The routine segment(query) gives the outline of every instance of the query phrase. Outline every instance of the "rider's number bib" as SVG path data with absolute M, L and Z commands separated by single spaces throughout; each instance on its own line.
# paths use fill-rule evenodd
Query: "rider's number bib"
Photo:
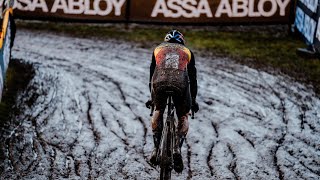
M 165 68 L 171 68 L 178 69 L 179 65 L 179 55 L 174 53 L 168 53 L 170 54 L 166 54 Z

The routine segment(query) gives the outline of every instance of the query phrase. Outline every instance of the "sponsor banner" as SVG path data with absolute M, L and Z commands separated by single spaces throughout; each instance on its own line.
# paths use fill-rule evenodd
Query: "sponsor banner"
M 161 22 L 197 23 L 254 23 L 258 22 L 267 23 L 289 23 L 290 11 L 290 0 L 146 0 L 59 0 L 15 0 L 15 15 L 21 18 L 38 19 L 55 18 L 67 20 L 108 21 L 144 22 Z
M 9 16 L 10 16 L 10 9 L 7 9 L 3 18 L 2 29 L 4 30 L 1 32 L 0 47 L 0 90 L 0 102 L 2 96 L 3 88 L 6 75 L 6 72 L 9 64 L 11 47 L 10 48 L 11 40 L 11 24 Z
M 33 19 L 58 19 L 65 20 L 100 21 L 118 21 L 125 20 L 126 0 L 15 0 L 14 6 L 15 12 L 15 16 L 22 18 Z
M 132 19 L 136 21 L 168 22 L 191 23 L 247 23 L 262 22 L 285 23 L 289 23 L 290 7 L 290 0 L 149 0 L 148 3 L 142 3 L 136 0 L 131 3 L 132 5 L 130 9 Z M 140 10 L 143 5 L 143 11 Z

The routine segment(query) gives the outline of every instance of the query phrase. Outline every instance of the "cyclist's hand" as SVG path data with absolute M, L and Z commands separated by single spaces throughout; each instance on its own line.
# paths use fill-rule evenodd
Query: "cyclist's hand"
M 145 104 L 147 108 L 149 108 L 153 106 L 153 101 L 152 100 L 148 100 Z
M 197 113 L 199 110 L 199 106 L 195 99 L 193 99 L 192 102 L 192 107 L 191 108 L 194 113 Z

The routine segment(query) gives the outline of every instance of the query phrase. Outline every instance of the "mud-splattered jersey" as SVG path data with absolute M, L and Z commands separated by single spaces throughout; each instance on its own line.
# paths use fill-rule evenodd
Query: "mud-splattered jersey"
M 191 59 L 191 53 L 189 49 L 182 45 L 175 43 L 163 43 L 156 47 L 154 51 L 154 55 L 156 63 L 156 68 L 160 68 L 167 69 L 169 68 L 182 70 L 186 70 L 187 66 Z
M 174 43 L 169 43 L 165 42 L 156 47 L 153 53 L 152 62 L 150 68 L 150 91 L 152 87 L 155 92 L 165 91 L 172 91 L 182 93 L 188 89 L 189 85 L 189 78 L 190 72 L 195 70 L 194 62 L 194 58 L 192 53 L 189 49 L 184 46 L 180 44 Z

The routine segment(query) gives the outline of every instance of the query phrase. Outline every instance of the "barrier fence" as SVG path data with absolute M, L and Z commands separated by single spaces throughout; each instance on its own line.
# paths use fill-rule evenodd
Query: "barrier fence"
M 1 35 L 0 40 L 0 102 L 1 100 L 2 94 L 4 86 L 5 76 L 6 78 L 6 72 L 9 64 L 11 53 L 12 43 L 12 25 L 13 21 L 12 12 L 13 12 L 12 5 L 10 1 L 1 1 L 0 6 L 0 8 L 2 13 L 1 20 L 2 24 L 1 28 L 2 27 L 0 35 Z
M 294 16 L 292 5 L 293 1 L 287 0 L 15 0 L 15 17 L 26 19 L 44 19 L 72 21 L 107 22 L 141 22 L 164 23 L 209 24 L 261 23 L 285 23 L 289 24 L 290 16 Z
M 307 44 L 313 48 L 317 53 L 320 53 L 320 0 L 298 0 L 296 10 L 295 26 L 297 29 L 303 36 Z

